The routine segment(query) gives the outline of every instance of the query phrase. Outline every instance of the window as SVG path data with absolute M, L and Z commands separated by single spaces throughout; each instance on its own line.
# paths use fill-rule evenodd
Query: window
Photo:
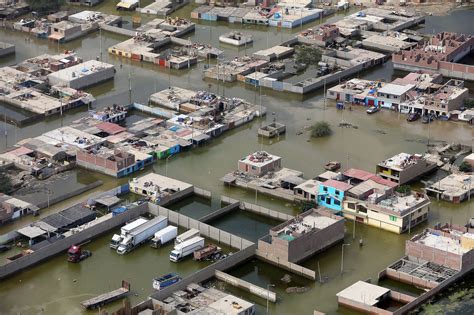
M 342 194 L 341 193 L 340 191 L 336 190 L 335 189 L 335 194 L 338 195 Z
M 353 203 L 348 203 L 347 206 L 350 210 L 351 209 L 355 210 L 355 204 Z
M 324 186 L 323 187 L 323 191 L 326 192 L 328 191 L 328 188 Z
M 334 200 L 334 204 L 338 206 L 340 206 L 340 201 L 338 200 Z
M 397 221 L 397 217 L 392 215 L 389 216 L 390 220 L 391 221 L 396 222 Z
M 256 166 L 252 166 L 252 170 L 256 170 L 257 169 Z

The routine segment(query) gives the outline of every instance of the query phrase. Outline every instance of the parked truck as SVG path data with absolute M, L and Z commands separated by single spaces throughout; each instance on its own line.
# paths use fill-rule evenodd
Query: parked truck
M 170 261 L 175 262 L 177 262 L 194 253 L 194 252 L 203 248 L 205 240 L 202 237 L 196 236 L 181 243 L 176 245 L 170 254 Z
M 221 252 L 221 248 L 217 246 L 214 244 L 209 244 L 201 249 L 194 252 L 194 260 L 200 261 L 208 258 Z
M 185 241 L 194 237 L 199 236 L 199 231 L 196 229 L 193 228 L 183 233 L 176 237 L 175 241 L 175 245 L 179 244 Z
M 168 222 L 167 218 L 163 216 L 159 216 L 132 230 L 122 241 L 117 249 L 117 254 L 125 254 L 129 252 L 141 244 L 149 240 L 153 237 L 155 233 L 162 229 L 166 227 Z
M 148 220 L 144 218 L 139 218 L 127 224 L 121 228 L 121 233 L 119 234 L 114 234 L 110 242 L 110 248 L 115 249 L 117 249 L 125 237 L 133 230 L 137 228 L 147 222 L 148 222 Z
M 172 226 L 170 225 L 159 231 L 155 233 L 154 237 L 151 242 L 151 247 L 156 248 L 158 248 L 162 246 L 175 238 L 176 238 L 178 230 L 176 226 Z

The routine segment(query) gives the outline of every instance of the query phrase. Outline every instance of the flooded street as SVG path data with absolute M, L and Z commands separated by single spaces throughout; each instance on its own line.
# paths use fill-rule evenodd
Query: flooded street
M 224 195 L 237 199 L 255 202 L 255 193 L 236 188 L 226 188 L 220 180 L 226 173 L 236 168 L 238 159 L 261 148 L 283 158 L 282 166 L 299 170 L 308 178 L 320 174 L 326 161 L 341 160 L 343 168 L 354 167 L 374 172 L 377 163 L 400 152 L 416 153 L 426 151 L 428 138 L 432 141 L 460 142 L 469 145 L 473 145 L 473 128 L 466 123 L 437 121 L 430 124 L 408 123 L 404 115 L 385 110 L 373 115 L 367 115 L 364 108 L 353 107 L 352 111 L 337 111 L 333 102 L 324 103 L 323 90 L 303 97 L 262 89 L 262 105 L 267 107 L 267 122 L 274 118 L 287 125 L 287 134 L 279 139 L 261 141 L 257 136 L 257 129 L 264 120 L 258 120 L 231 131 L 203 146 L 174 156 L 168 161 L 167 175 L 213 192 L 213 200 L 199 199 L 183 201 L 170 207 L 196 219 L 220 207 L 219 196 Z M 142 301 L 152 292 L 152 277 L 174 271 L 186 276 L 200 267 L 190 261 L 178 264 L 169 263 L 169 248 L 152 250 L 146 245 L 126 256 L 119 256 L 107 246 L 112 233 L 108 233 L 86 246 L 95 254 L 82 264 L 67 264 L 66 255 L 61 255 L 1 282 L 0 291 L 0 314 L 83 314 L 79 302 L 91 296 L 118 287 L 122 279 L 130 280 L 133 293 L 130 297 L 132 304 Z M 345 274 L 340 276 L 341 247 L 336 246 L 304 262 L 303 266 L 316 270 L 319 264 L 324 281 L 323 285 L 295 277 L 295 283 L 311 287 L 308 292 L 301 294 L 289 294 L 284 291 L 287 285 L 279 280 L 286 272 L 258 261 L 251 261 L 231 271 L 233 275 L 264 287 L 272 282 L 278 295 L 278 303 L 269 305 L 271 314 L 312 314 L 314 309 L 331 314 L 352 314 L 350 310 L 338 308 L 335 294 L 357 280 L 376 279 L 379 271 L 404 254 L 405 241 L 410 235 L 400 235 L 358 224 L 354 240 L 352 236 L 353 222 L 346 222 L 345 243 L 353 243 L 345 249 Z M 169 70 L 152 64 L 135 62 L 109 55 L 105 49 L 127 38 L 103 32 L 101 38 L 97 32 L 60 46 L 60 51 L 66 49 L 75 50 L 84 60 L 93 59 L 100 55 L 99 42 L 102 38 L 103 61 L 114 64 L 117 70 L 115 79 L 87 90 L 97 98 L 97 108 L 129 103 L 129 73 L 132 78 L 132 102 L 146 103 L 150 94 L 174 85 L 191 89 L 207 89 L 209 83 L 213 92 L 246 99 L 257 104 L 260 98 L 259 91 L 241 82 L 226 84 L 203 80 L 204 61 L 188 70 Z M 287 30 L 236 24 L 195 22 L 196 31 L 188 36 L 193 41 L 209 43 L 224 50 L 226 58 L 247 54 L 276 44 L 293 36 L 299 29 Z M 68 111 L 63 117 L 55 116 L 21 128 L 8 124 L 0 124 L 0 149 L 4 150 L 18 140 L 37 135 L 69 123 L 85 115 L 87 108 Z M 47 40 L 32 38 L 30 42 L 25 41 L 25 33 L 0 29 L 0 40 L 16 44 L 16 56 L 0 59 L 0 66 L 11 65 L 40 54 L 58 52 L 58 47 Z M 215 226 L 254 241 L 276 223 L 267 219 L 239 213 L 230 215 L 214 222 Z M 432 200 L 428 221 L 412 230 L 412 235 L 438 222 L 465 224 L 467 219 L 474 216 L 472 202 L 458 205 Z M 432 33 L 442 30 L 474 34 L 471 22 L 474 18 L 474 10 L 462 10 L 443 17 L 427 17 L 423 32 Z M 105 191 L 128 181 L 130 178 L 117 179 L 78 168 L 74 180 L 83 185 L 100 179 L 104 184 L 93 190 L 43 210 L 41 217 L 79 201 L 96 192 Z M 218 44 L 218 36 L 234 28 L 254 35 L 254 45 L 240 50 Z M 331 137 L 311 140 L 308 133 L 296 134 L 319 120 L 327 120 L 334 131 Z M 299 208 L 283 201 L 258 195 L 257 203 L 268 208 L 291 214 L 299 214 Z M 390 61 L 382 66 L 360 74 L 361 78 L 390 80 L 403 74 L 394 72 Z M 259 313 L 265 313 L 265 300 L 232 288 L 227 288 L 233 293 L 257 304 Z M 30 216 L 0 228 L 1 235 L 37 219 Z M 160 160 L 133 177 L 153 171 L 160 174 L 165 174 L 165 160 Z M 116 14 L 112 1 L 107 1 L 93 9 Z M 189 5 L 172 15 L 188 18 L 193 6 Z M 341 120 L 356 125 L 358 130 L 337 127 Z M 0 105 L 0 114 L 8 113 L 13 109 Z M 472 96 L 474 92 L 474 82 L 466 83 Z M 304 25 L 304 29 L 322 22 L 318 21 Z M 107 309 L 117 309 L 119 302 L 110 305 Z M 358 241 L 362 237 L 365 246 L 359 248 Z M 343 17 L 338 15 L 329 17 L 330 21 Z M 125 13 L 124 20 L 130 20 L 130 13 Z M 130 119 L 139 120 L 141 116 L 137 114 Z

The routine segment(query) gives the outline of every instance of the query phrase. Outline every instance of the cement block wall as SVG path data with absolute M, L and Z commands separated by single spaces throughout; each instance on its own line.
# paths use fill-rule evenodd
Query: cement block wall
M 272 210 L 261 206 L 256 205 L 252 203 L 246 202 L 241 202 L 240 205 L 240 209 L 258 214 L 264 216 L 272 218 L 277 220 L 286 221 L 293 219 L 293 216 L 277 211 Z
M 91 239 L 95 238 L 102 234 L 107 232 L 112 229 L 122 225 L 126 222 L 148 212 L 148 204 L 143 204 L 113 217 L 110 219 L 63 239 L 42 248 L 28 255 L 22 257 L 12 262 L 6 264 L 0 267 L 0 279 L 3 279 L 25 269 L 33 266 L 60 253 L 65 253 L 68 248 L 75 244 L 79 244 Z
M 232 285 L 235 287 L 243 289 L 260 297 L 264 299 L 267 299 L 272 302 L 276 302 L 276 293 L 260 287 L 246 281 L 230 275 L 216 269 L 215 273 L 215 277 L 220 280 Z
M 279 258 L 260 251 L 260 250 L 256 249 L 255 254 L 257 258 L 265 262 L 269 263 L 278 267 L 289 271 L 298 275 L 302 276 L 311 280 L 316 280 L 316 275 L 315 271 L 293 263 L 284 260 Z
M 462 255 L 455 254 L 424 245 L 424 244 L 419 243 L 408 240 L 406 241 L 405 252 L 406 255 L 415 257 L 441 265 L 446 266 L 455 270 L 462 270 Z

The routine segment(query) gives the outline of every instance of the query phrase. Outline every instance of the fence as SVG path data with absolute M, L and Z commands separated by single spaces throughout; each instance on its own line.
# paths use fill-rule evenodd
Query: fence
M 134 218 L 147 212 L 148 208 L 147 204 L 143 204 L 136 207 L 84 230 L 39 249 L 30 254 L 26 255 L 0 267 L 0 279 L 5 278 L 34 265 L 53 256 L 63 252 L 71 246 L 75 244 L 79 244 L 96 237 Z

